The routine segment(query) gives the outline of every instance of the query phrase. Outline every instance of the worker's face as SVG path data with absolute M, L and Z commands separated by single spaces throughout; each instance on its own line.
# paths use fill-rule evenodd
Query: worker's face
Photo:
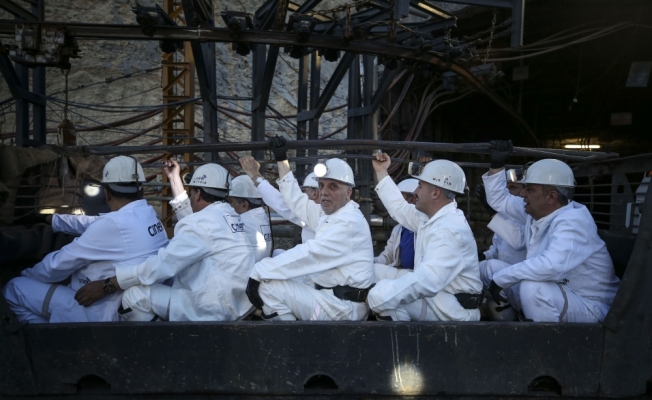
M 535 184 L 526 184 L 520 195 L 523 197 L 525 204 L 525 212 L 530 215 L 536 220 L 545 217 L 554 211 L 557 198 L 557 193 L 553 191 L 545 192 L 543 185 Z
M 510 194 L 514 196 L 520 196 L 522 190 L 524 189 L 525 185 L 520 183 L 508 182 L 506 186 Z
M 302 190 L 308 197 L 311 200 L 318 204 L 320 203 L 320 194 L 319 189 L 314 188 L 310 187 L 303 187 Z
M 402 192 L 402 197 L 403 195 L 404 200 L 410 204 L 415 204 L 416 202 L 416 196 L 412 193 L 408 193 Z
M 238 214 L 242 214 L 247 211 L 248 211 L 249 207 L 249 202 L 244 199 L 229 196 L 227 199 L 228 202 L 232 207 Z
M 433 207 L 433 200 L 436 200 L 441 194 L 441 190 L 435 186 L 425 182 L 419 181 L 418 185 L 414 192 L 414 202 L 416 209 L 426 214 L 426 215 L 430 215 L 430 212 Z
M 344 206 L 349 202 L 352 189 L 349 185 L 332 179 L 319 179 L 320 199 L 320 203 L 325 214 L 329 215 L 334 213 Z

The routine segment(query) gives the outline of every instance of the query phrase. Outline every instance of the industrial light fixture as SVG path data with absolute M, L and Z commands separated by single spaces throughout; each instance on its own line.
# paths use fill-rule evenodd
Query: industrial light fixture
M 327 49 L 323 50 L 320 50 L 320 54 L 322 54 L 325 60 L 331 62 L 335 62 L 339 59 L 340 55 L 340 54 L 339 50 L 331 49 Z
M 566 149 L 580 149 L 584 150 L 591 149 L 599 149 L 602 147 L 599 145 L 588 145 L 572 144 L 568 144 L 563 147 Z
M 40 215 L 41 214 L 48 215 L 55 214 L 56 210 L 55 208 L 43 208 L 39 210 Z
M 303 16 L 295 18 L 289 25 L 292 27 L 292 30 L 297 33 L 297 42 L 302 43 L 307 42 L 310 38 L 311 33 L 314 27 L 314 20 L 310 17 Z
M 236 53 L 242 56 L 247 56 L 250 52 L 250 48 L 248 44 L 244 43 L 232 43 L 232 49 L 236 51 Z
M 70 70 L 66 68 L 63 72 L 65 80 L 65 86 L 64 90 L 65 98 L 63 114 L 63 119 L 58 126 L 58 133 L 64 146 L 76 146 L 76 129 L 74 125 L 68 118 L 68 77 Z

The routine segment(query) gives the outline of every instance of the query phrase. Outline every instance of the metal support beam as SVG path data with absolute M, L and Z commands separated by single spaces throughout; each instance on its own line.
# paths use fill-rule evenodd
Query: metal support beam
M 311 56 L 310 79 L 310 108 L 313 109 L 317 108 L 320 95 L 321 77 L 321 58 L 317 51 L 314 51 Z M 318 139 L 319 123 L 319 118 L 314 118 L 309 121 L 309 139 L 314 140 Z M 317 149 L 309 150 L 309 155 L 317 155 Z
M 347 52 L 342 57 L 337 67 L 336 68 L 318 100 L 317 105 L 314 109 L 298 114 L 297 121 L 301 121 L 313 119 L 318 119 L 323 113 L 328 103 L 332 97 L 344 76 L 348 70 L 355 55 L 351 52 Z
M 31 12 L 20 6 L 11 0 L 0 0 L 0 8 L 4 9 L 16 17 L 25 21 L 31 22 L 35 22 L 39 21 L 38 14 L 36 15 L 32 12 Z
M 251 135 L 252 141 L 260 141 L 265 140 L 265 114 L 267 107 L 275 70 L 278 58 L 279 47 L 275 46 L 269 46 L 268 52 L 265 45 L 255 45 L 253 48 L 253 71 L 252 75 L 253 83 L 252 112 L 252 130 Z M 262 151 L 255 151 L 251 153 L 255 158 L 262 157 Z
M 29 131 L 30 123 L 29 116 L 29 101 L 24 98 L 17 98 L 16 103 L 15 112 L 16 136 L 15 140 L 18 147 L 28 146 L 30 144 Z M 27 89 L 29 81 L 29 70 L 26 66 L 16 63 L 15 68 L 18 81 L 23 88 Z
M 309 55 L 305 55 L 299 59 L 299 72 L 298 93 L 297 110 L 299 113 L 304 111 L 307 109 L 308 89 L 308 63 Z M 305 140 L 307 132 L 307 121 L 297 122 L 297 140 Z M 304 165 L 296 165 L 297 179 L 302 182 L 306 174 L 305 167 Z M 297 149 L 296 152 L 297 157 L 301 157 L 305 156 L 305 150 L 301 149 Z
M 512 17 L 512 25 L 511 46 L 512 48 L 521 47 L 523 44 L 524 12 L 525 0 L 513 0 Z
M 42 66 L 32 69 L 32 92 L 37 96 L 43 99 L 43 102 L 32 102 L 32 121 L 33 137 L 34 141 L 44 144 L 47 143 L 46 120 L 46 106 L 45 102 L 46 88 L 46 67 Z M 45 12 L 44 0 L 37 0 L 32 2 L 31 9 L 32 14 L 36 16 L 39 21 L 43 21 Z
M 200 35 L 197 29 L 185 27 L 158 27 L 154 35 L 150 37 L 143 35 L 140 26 L 67 23 L 60 26 L 65 26 L 67 36 L 71 38 L 81 38 L 119 40 L 162 40 L 207 41 L 247 43 L 256 44 L 267 44 L 277 46 L 290 46 L 297 45 L 295 33 L 271 31 L 260 32 L 245 30 L 237 41 L 233 39 L 229 30 L 225 28 L 215 28 L 202 30 Z M 475 76 L 469 70 L 458 64 L 444 59 L 431 51 L 421 54 L 411 51 L 407 51 L 403 46 L 379 41 L 359 40 L 355 39 L 344 44 L 340 38 L 312 35 L 309 42 L 303 46 L 328 49 L 339 50 L 347 52 L 342 59 L 348 58 L 342 77 L 345 73 L 355 52 L 368 54 L 373 53 L 381 56 L 399 58 L 423 62 L 452 71 L 463 77 L 506 112 L 536 143 L 536 136 L 523 117 L 509 104 Z M 15 23 L 0 20 L 0 34 L 8 34 L 13 35 L 15 31 Z M 313 115 L 304 113 L 298 118 L 310 119 Z M 323 98 L 330 90 L 336 90 L 338 81 L 333 88 L 322 93 Z M 41 27 L 47 23 L 40 23 Z
M 471 5 L 490 7 L 511 9 L 513 5 L 513 0 L 446 0 L 447 3 L 451 3 Z M 521 0 L 514 0 L 519 1 Z
M 195 62 L 196 74 L 198 81 L 202 100 L 204 143 L 219 143 L 218 120 L 216 93 L 217 89 L 216 74 L 215 43 L 211 42 L 200 43 L 192 41 L 191 46 Z M 213 15 L 212 1 L 205 4 L 206 10 L 200 10 L 201 15 L 197 15 L 194 4 L 192 0 L 182 0 L 186 24 L 199 18 L 207 18 L 201 25 L 202 28 L 213 28 L 215 25 Z M 204 158 L 208 161 L 216 161 L 220 159 L 219 153 L 215 152 L 205 154 Z M 206 11 L 207 16 L 202 11 Z

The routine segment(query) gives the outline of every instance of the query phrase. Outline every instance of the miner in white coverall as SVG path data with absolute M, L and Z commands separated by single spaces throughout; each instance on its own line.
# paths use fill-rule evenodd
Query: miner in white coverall
M 414 247 L 415 239 L 414 232 L 398 224 L 393 229 L 383 252 L 373 259 L 375 263 L 394 267 L 398 269 L 414 269 Z M 414 193 L 418 186 L 418 180 L 410 178 L 400 181 L 397 186 L 405 200 L 411 204 L 415 204 L 416 200 Z M 384 267 L 379 267 L 384 270 Z
M 254 251 L 256 263 L 264 258 L 271 256 L 272 246 L 272 236 L 270 220 L 263 206 L 263 201 L 250 178 L 244 174 L 233 179 L 228 198 L 228 202 L 240 216 L 245 225 L 245 230 L 250 243 Z
M 602 322 L 607 313 L 619 286 L 619 280 L 615 275 L 613 265 L 605 244 L 598 236 L 596 224 L 586 207 L 572 201 L 574 178 L 572 170 L 562 161 L 550 159 L 539 160 L 528 168 L 522 181 L 525 185 L 520 197 L 511 196 L 506 188 L 506 179 L 503 168 L 513 148 L 511 141 L 492 141 L 491 168 L 483 177 L 489 205 L 499 213 L 506 215 L 524 225 L 522 243 L 527 249 L 526 260 L 512 265 L 504 263 L 502 267 L 487 271 L 490 282 L 489 290 L 496 302 L 507 302 L 501 291 L 517 291 L 515 307 L 520 308 L 525 318 L 538 322 Z
M 506 263 L 510 265 L 523 261 L 526 255 L 526 250 L 522 240 L 524 225 L 506 215 L 497 213 L 487 202 L 484 184 L 478 184 L 475 191 L 477 198 L 491 216 L 491 220 L 487 227 L 493 231 L 492 245 L 487 251 L 478 253 L 481 278 L 485 287 L 489 286 L 494 269 L 501 269 Z M 506 321 L 513 321 L 517 319 L 517 312 L 508 304 L 499 305 L 489 297 L 486 303 L 493 320 Z M 519 196 L 525 185 L 519 182 L 523 177 L 523 169 L 511 169 L 505 171 L 507 184 L 506 188 L 512 196 Z M 510 299 L 510 303 L 516 303 L 515 299 Z M 508 292 L 512 295 L 513 291 Z
M 189 184 L 190 190 L 189 202 L 193 213 L 180 217 L 168 246 L 163 248 L 143 262 L 126 265 L 116 269 L 116 275 L 110 279 L 114 285 L 125 290 L 119 312 L 122 321 L 149 321 L 159 319 L 174 321 L 235 321 L 248 315 L 253 309 L 246 296 L 245 289 L 248 276 L 254 264 L 254 253 L 247 238 L 244 225 L 239 216 L 226 201 L 230 184 L 230 177 L 224 168 L 216 164 L 205 164 L 195 171 Z M 168 161 L 168 173 L 178 175 L 178 164 Z M 160 283 L 171 278 L 171 287 Z
M 285 202 L 294 214 L 316 232 L 315 238 L 297 246 L 273 258 L 267 258 L 255 264 L 247 288 L 247 293 L 253 305 L 262 310 L 264 319 L 295 320 L 364 320 L 369 312 L 365 302 L 368 289 L 374 284 L 373 265 L 373 249 L 370 228 L 357 204 L 350 199 L 354 183 L 353 172 L 347 163 L 338 159 L 331 159 L 315 167 L 315 172 L 319 180 L 321 206 L 317 205 L 302 192 L 287 162 L 287 144 L 284 138 L 276 137 L 271 140 L 273 152 L 278 163 L 279 173 L 279 188 Z
M 315 232 L 308 225 L 293 214 L 289 207 L 285 202 L 281 193 L 268 182 L 260 173 L 260 166 L 258 162 L 250 156 L 246 156 L 239 159 L 241 165 L 244 171 L 251 179 L 256 187 L 257 191 L 267 205 L 278 213 L 282 217 L 302 228 L 301 239 L 302 237 L 302 244 L 315 237 Z M 301 187 L 302 192 L 308 196 L 308 198 L 318 204 L 320 203 L 319 196 L 319 186 L 313 171 L 306 176 Z M 274 256 L 279 254 L 285 250 L 274 250 Z
M 463 213 L 456 208 L 455 195 L 463 193 L 466 186 L 465 174 L 459 166 L 447 160 L 435 160 L 420 168 L 410 168 L 409 174 L 420 181 L 415 191 L 416 201 L 414 205 L 405 201 L 396 185 L 389 176 L 387 171 L 391 162 L 387 153 L 376 154 L 373 164 L 378 180 L 376 191 L 391 216 L 404 227 L 416 232 L 414 271 L 404 270 L 397 271 L 392 267 L 385 267 L 386 274 L 382 275 L 376 270 L 378 281 L 375 287 L 370 290 L 367 301 L 371 310 L 378 314 L 378 319 L 398 321 L 479 321 L 480 315 L 479 306 L 482 300 L 482 285 L 479 274 L 476 242 Z
M 141 165 L 133 157 L 119 156 L 110 160 L 103 169 L 102 187 L 111 212 L 100 216 L 53 215 L 51 221 L 54 232 L 62 232 L 80 236 L 61 249 L 47 255 L 40 263 L 22 272 L 22 276 L 11 280 L 4 289 L 3 293 L 8 303 L 21 322 L 38 323 L 53 322 L 88 322 L 117 321 L 122 292 L 112 285 L 109 278 L 115 275 L 117 268 L 140 263 L 166 245 L 168 241 L 165 231 L 154 210 L 143 198 L 142 183 L 145 179 Z M 91 301 L 80 288 L 92 281 L 97 281 L 96 286 L 104 298 L 96 302 Z M 71 283 L 67 286 L 55 284 L 71 276 Z

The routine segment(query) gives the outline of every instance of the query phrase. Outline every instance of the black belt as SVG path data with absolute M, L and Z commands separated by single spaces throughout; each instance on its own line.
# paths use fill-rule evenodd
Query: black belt
M 454 295 L 460 304 L 463 308 L 468 309 L 476 309 L 485 302 L 485 297 L 483 293 L 475 294 L 459 293 Z
M 340 286 L 340 285 L 330 288 L 315 284 L 315 288 L 318 290 L 333 290 L 333 294 L 340 299 L 345 300 L 362 303 L 366 301 L 367 295 L 369 291 L 374 285 L 370 286 L 369 288 L 363 289 L 355 288 L 347 285 L 345 286 Z

